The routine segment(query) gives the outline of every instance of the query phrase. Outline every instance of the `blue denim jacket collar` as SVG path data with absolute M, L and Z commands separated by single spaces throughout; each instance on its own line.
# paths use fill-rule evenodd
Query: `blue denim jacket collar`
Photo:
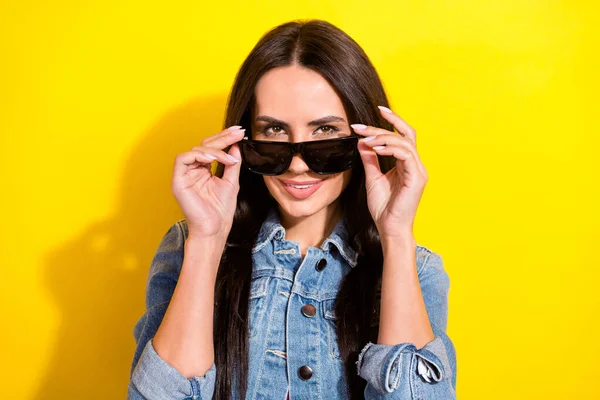
M 335 246 L 344 259 L 348 262 L 351 267 L 355 267 L 357 263 L 358 253 L 349 245 L 349 235 L 342 217 L 340 218 L 329 237 L 324 241 L 321 247 L 323 250 L 328 251 L 331 243 Z M 285 240 L 285 228 L 280 224 L 279 213 L 277 209 L 273 208 L 269 210 L 265 220 L 262 225 L 255 243 L 252 250 L 253 254 L 257 252 L 265 246 L 272 240 Z

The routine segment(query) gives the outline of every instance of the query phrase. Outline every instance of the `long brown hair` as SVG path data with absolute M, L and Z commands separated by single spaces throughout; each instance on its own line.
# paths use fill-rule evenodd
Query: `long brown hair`
M 386 94 L 376 71 L 365 53 L 353 39 L 334 25 L 322 20 L 291 21 L 278 26 L 265 34 L 252 50 L 239 70 L 229 97 L 224 126 L 241 125 L 247 129 L 251 128 L 251 111 L 254 104 L 254 89 L 261 76 L 273 68 L 292 65 L 299 65 L 319 72 L 336 90 L 342 101 L 349 120 L 392 130 L 392 126 L 380 116 L 377 105 L 388 106 Z M 241 398 L 245 397 L 248 373 L 248 311 L 252 258 L 251 250 L 269 209 L 277 206 L 268 191 L 262 177 L 242 168 L 239 181 L 240 187 L 233 223 L 218 271 L 215 293 L 214 333 L 216 374 L 215 399 L 230 399 L 234 383 Z M 353 170 L 350 183 L 341 195 L 341 205 L 352 246 L 359 254 L 358 263 L 346 276 L 337 295 L 335 310 L 338 317 L 336 321 L 340 354 L 345 365 L 349 393 L 353 399 L 363 398 L 365 381 L 357 375 L 355 363 L 360 351 L 367 342 L 376 340 L 378 326 L 373 317 L 381 275 L 383 257 L 378 233 L 367 206 L 364 170 L 361 162 Z M 392 157 L 379 157 L 380 166 L 384 174 L 396 164 Z M 217 176 L 222 177 L 224 166 L 219 164 L 216 171 Z M 346 204 L 352 204 L 352 212 L 345 213 Z

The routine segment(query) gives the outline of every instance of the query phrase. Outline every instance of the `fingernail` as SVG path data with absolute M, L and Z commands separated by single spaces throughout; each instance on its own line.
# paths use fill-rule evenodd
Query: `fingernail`
M 367 126 L 363 124 L 354 124 L 350 125 L 353 129 L 358 130 L 362 130 L 367 128 Z
M 369 136 L 362 139 L 363 142 L 368 142 L 373 140 L 377 137 L 375 136 Z
M 243 126 L 235 125 L 233 126 L 232 126 L 226 129 L 229 130 L 233 130 L 241 128 Z
M 372 148 L 372 149 L 379 150 L 381 150 L 385 148 L 385 146 L 375 146 L 373 147 Z
M 246 129 L 240 129 L 230 132 L 230 135 L 237 135 L 241 133 L 245 132 Z
M 208 158 L 212 160 L 216 160 L 218 158 L 213 155 L 208 153 L 204 153 L 204 155 Z
M 229 154 L 226 154 L 226 157 L 230 160 L 237 163 L 237 162 L 241 161 L 239 160 L 238 159 L 234 157 Z
M 392 110 L 389 109 L 389 108 L 382 106 L 378 106 L 378 108 L 388 113 L 393 113 Z

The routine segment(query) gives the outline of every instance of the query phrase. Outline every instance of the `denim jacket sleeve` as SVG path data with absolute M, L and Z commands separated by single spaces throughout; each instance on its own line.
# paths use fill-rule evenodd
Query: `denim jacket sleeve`
M 177 221 L 167 232 L 162 239 L 151 263 L 146 290 L 146 310 L 132 330 L 136 341 L 136 348 L 130 373 L 130 379 L 128 387 L 128 400 L 134 400 L 145 399 L 150 400 L 159 399 L 163 400 L 170 399 L 176 400 L 191 399 L 212 399 L 214 390 L 216 375 L 216 369 L 214 363 L 204 376 L 187 378 L 158 355 L 153 346 L 152 340 L 162 321 L 174 291 L 181 269 L 183 261 L 185 238 L 185 231 L 181 221 Z
M 414 344 L 406 342 L 392 346 L 388 345 L 368 343 L 361 352 L 357 364 L 358 374 L 366 380 L 365 399 L 370 400 L 385 398 L 401 400 L 425 399 L 430 400 L 449 400 L 456 399 L 456 353 L 453 343 L 446 333 L 448 313 L 448 305 L 449 277 L 444 268 L 442 260 L 438 254 L 423 247 L 426 255 L 418 274 L 425 305 L 435 338 L 419 350 Z

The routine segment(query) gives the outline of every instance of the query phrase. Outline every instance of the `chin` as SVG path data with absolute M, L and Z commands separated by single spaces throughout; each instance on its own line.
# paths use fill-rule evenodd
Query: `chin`
M 325 208 L 335 200 L 334 198 L 330 203 L 324 202 L 317 202 L 305 200 L 301 200 L 293 202 L 291 202 L 281 199 L 276 199 L 280 208 L 281 212 L 292 218 L 301 218 L 308 217 L 315 214 L 319 213 L 323 208 Z

